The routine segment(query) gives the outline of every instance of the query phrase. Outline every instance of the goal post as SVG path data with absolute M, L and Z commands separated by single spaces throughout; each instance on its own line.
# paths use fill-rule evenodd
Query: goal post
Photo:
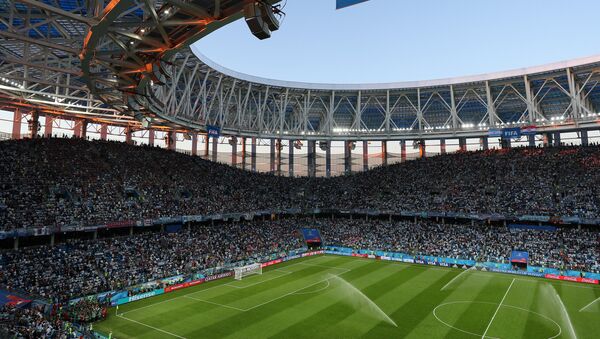
M 234 268 L 234 276 L 235 280 L 242 280 L 242 278 L 250 275 L 257 274 L 261 275 L 262 273 L 262 266 L 259 262 L 254 264 L 248 265 Z

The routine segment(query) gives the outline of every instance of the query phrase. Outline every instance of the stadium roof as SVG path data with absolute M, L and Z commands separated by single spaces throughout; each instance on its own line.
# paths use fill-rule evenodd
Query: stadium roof
M 546 129 L 571 129 L 597 127 L 600 94 L 598 89 L 600 56 L 591 57 L 543 66 L 490 74 L 439 80 L 398 83 L 349 85 L 299 83 L 259 78 L 229 70 L 209 60 L 187 46 L 209 33 L 241 17 L 246 0 L 196 0 L 189 2 L 177 0 L 139 2 L 131 0 L 111 1 L 38 0 L 0 1 L 0 37 L 0 65 L 3 75 L 0 79 L 0 99 L 3 107 L 33 109 L 45 114 L 56 114 L 142 128 L 141 121 L 148 121 L 158 128 L 205 131 L 206 125 L 220 125 L 225 134 L 293 139 L 404 139 L 486 135 L 487 129 L 534 124 Z

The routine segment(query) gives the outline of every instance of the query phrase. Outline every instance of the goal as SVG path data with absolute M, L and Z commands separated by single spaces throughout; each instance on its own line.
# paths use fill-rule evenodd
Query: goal
M 254 264 L 239 267 L 235 267 L 234 270 L 235 275 L 234 276 L 235 280 L 241 280 L 243 277 L 248 276 L 253 274 L 257 274 L 261 275 L 262 273 L 262 266 L 259 262 Z

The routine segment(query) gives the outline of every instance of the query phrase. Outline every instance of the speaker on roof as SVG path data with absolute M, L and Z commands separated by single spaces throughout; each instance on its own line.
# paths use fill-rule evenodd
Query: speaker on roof
M 301 140 L 296 140 L 294 143 L 294 148 L 300 150 L 302 149 L 303 144 Z
M 272 12 L 271 8 L 267 6 L 261 2 L 252 2 L 254 3 L 247 4 L 244 8 L 244 14 L 246 22 L 250 30 L 254 36 L 261 40 L 267 39 L 271 37 L 271 32 L 269 28 L 269 24 L 264 20 L 264 16 L 269 16 L 266 14 L 267 10 Z
M 263 20 L 267 25 L 270 31 L 276 31 L 280 28 L 280 23 L 276 16 L 274 11 L 271 7 L 271 6 L 267 4 L 263 4 L 264 8 L 262 12 L 262 18 Z
M 151 122 L 150 118 L 146 117 L 144 117 L 143 119 L 142 117 L 141 123 L 143 128 L 146 129 L 150 127 L 151 126 Z

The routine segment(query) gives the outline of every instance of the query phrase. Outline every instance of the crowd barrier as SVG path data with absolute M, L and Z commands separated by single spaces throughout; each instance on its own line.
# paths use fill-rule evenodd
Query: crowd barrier
M 546 274 L 544 277 L 548 279 L 560 280 L 567 281 L 583 283 L 592 284 L 599 284 L 599 280 L 597 279 L 586 278 L 580 277 L 576 277 L 559 275 L 551 274 Z
M 600 274 L 567 270 L 563 271 L 558 270 L 532 266 L 528 267 L 526 271 L 514 270 L 511 264 L 507 263 L 483 262 L 453 258 L 430 256 L 415 256 L 404 253 L 367 250 L 357 250 L 345 247 L 331 246 L 325 246 L 325 253 L 327 254 L 368 258 L 382 260 L 403 262 L 446 267 L 455 267 L 468 268 L 475 267 L 482 270 L 494 272 L 520 275 L 584 283 L 595 284 L 600 284 Z
M 227 268 L 214 268 L 203 271 L 211 273 L 206 275 L 196 273 L 185 278 L 183 275 L 161 279 L 133 286 L 121 291 L 112 291 L 70 300 L 70 303 L 76 303 L 83 299 L 96 299 L 102 302 L 109 303 L 112 307 L 172 292 L 209 282 L 233 276 L 232 268 L 236 266 L 248 264 L 244 261 Z M 301 258 L 326 253 L 323 251 L 308 251 L 305 249 L 290 251 L 286 255 L 264 261 L 261 263 L 263 267 L 266 267 Z
M 159 225 L 182 224 L 193 222 L 220 221 L 231 221 L 252 220 L 257 217 L 276 215 L 314 215 L 327 214 L 362 215 L 376 217 L 416 217 L 425 219 L 438 218 L 447 218 L 480 221 L 531 222 L 549 224 L 549 226 L 562 224 L 581 225 L 600 225 L 600 218 L 584 218 L 576 216 L 547 216 L 525 215 L 485 214 L 449 212 L 421 211 L 404 211 L 357 209 L 348 210 L 338 209 L 295 209 L 268 210 L 252 211 L 253 212 L 186 216 L 164 217 L 153 219 L 131 220 L 111 222 L 98 225 L 85 225 L 77 223 L 60 227 L 50 226 L 18 229 L 7 231 L 0 231 L 0 240 L 20 237 L 41 236 L 64 232 L 93 232 L 99 229 L 109 229 L 135 227 L 149 227 Z

